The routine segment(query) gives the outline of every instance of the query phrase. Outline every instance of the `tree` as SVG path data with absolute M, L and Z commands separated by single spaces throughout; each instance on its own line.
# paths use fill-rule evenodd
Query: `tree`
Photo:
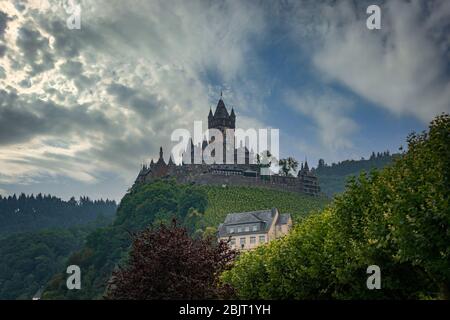
M 324 159 L 320 158 L 322 159 L 319 159 L 317 169 L 318 169 L 322 168 L 326 166 Z
M 106 295 L 106 299 L 214 299 L 231 297 L 233 291 L 231 287 L 220 283 L 218 275 L 229 268 L 231 262 L 235 259 L 236 252 L 230 249 L 227 243 L 222 241 L 218 243 L 211 239 L 191 239 L 184 228 L 178 227 L 174 219 L 171 226 L 162 225 L 157 228 L 148 228 L 134 237 L 128 265 L 115 271 L 109 281 Z
M 441 115 L 432 122 L 428 133 L 413 134 L 408 137 L 408 151 L 394 160 L 393 164 L 381 171 L 373 170 L 349 181 L 343 194 L 336 197 L 331 205 L 321 213 L 307 218 L 285 237 L 240 257 L 233 268 L 223 274 L 223 280 L 233 286 L 241 298 L 260 299 L 303 298 L 370 299 L 409 299 L 432 298 L 450 299 L 450 210 L 449 206 L 450 184 L 450 115 Z M 371 265 L 378 265 L 382 271 L 382 290 L 368 290 L 366 285 L 367 269 Z
M 279 162 L 280 167 L 281 166 L 280 170 L 280 174 L 284 175 L 285 176 L 292 176 L 292 173 L 290 172 L 295 172 L 297 169 L 299 164 L 297 160 L 292 157 L 289 157 L 285 159 L 281 159 Z
M 396 161 L 394 165 L 388 169 L 380 182 L 380 188 L 385 184 L 388 193 L 398 196 L 390 198 L 385 208 L 391 212 L 387 219 L 388 226 L 393 225 L 390 230 L 395 244 L 398 249 L 397 256 L 402 263 L 410 263 L 424 272 L 439 290 L 441 299 L 450 299 L 450 200 L 450 115 L 443 114 L 432 121 L 429 127 L 429 131 L 418 134 L 411 134 L 408 138 L 408 150 L 400 161 Z

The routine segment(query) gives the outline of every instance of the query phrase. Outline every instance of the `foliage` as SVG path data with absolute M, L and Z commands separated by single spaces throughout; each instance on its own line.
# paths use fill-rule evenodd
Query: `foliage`
M 321 189 L 327 196 L 331 197 L 336 194 L 344 191 L 348 179 L 359 175 L 362 171 L 369 172 L 373 169 L 381 169 L 391 164 L 398 155 L 398 154 L 391 155 L 388 151 L 376 154 L 373 152 L 369 159 L 353 160 L 347 160 L 336 163 L 332 163 L 331 165 L 327 165 L 323 159 L 319 159 L 317 168 L 311 170 L 318 178 Z
M 9 234 L 19 232 L 33 231 L 51 228 L 66 228 L 74 226 L 85 225 L 99 218 L 101 219 L 110 217 L 116 212 L 116 205 L 115 201 L 105 200 L 92 200 L 87 197 L 81 197 L 78 202 L 73 197 L 68 201 L 64 201 L 54 196 L 38 194 L 37 196 L 21 194 L 18 198 L 15 194 L 13 196 L 5 197 L 0 196 L 0 234 Z
M 285 176 L 292 176 L 292 173 L 297 171 L 298 165 L 299 164 L 297 160 L 292 157 L 289 157 L 285 159 L 280 159 L 279 162 L 280 167 L 280 171 L 279 173 Z
M 69 291 L 65 286 L 64 273 L 58 274 L 53 278 L 43 296 L 46 299 L 85 299 L 102 298 L 106 284 L 116 266 L 127 261 L 129 248 L 132 242 L 130 235 L 153 225 L 167 224 L 174 218 L 184 222 L 190 211 L 195 210 L 203 215 L 207 203 L 206 196 L 199 187 L 177 184 L 173 181 L 157 181 L 152 183 L 138 186 L 130 190 L 123 198 L 118 208 L 116 218 L 112 225 L 96 230 L 89 235 L 85 246 L 70 257 L 69 261 L 80 266 L 83 274 L 82 279 L 82 289 Z
M 248 211 L 276 207 L 283 212 L 289 212 L 298 220 L 313 210 L 318 210 L 326 205 L 327 199 L 311 197 L 294 193 L 259 188 L 243 187 L 198 186 L 177 184 L 173 181 L 161 181 L 138 186 L 127 193 L 120 203 L 114 223 L 110 226 L 97 230 L 88 236 L 86 245 L 79 251 L 72 255 L 70 261 L 80 266 L 83 274 L 82 279 L 82 290 L 76 290 L 68 291 L 65 285 L 65 274 L 61 273 L 55 276 L 44 294 L 44 298 L 51 299 L 83 299 L 102 298 L 106 283 L 115 267 L 121 263 L 126 263 L 131 240 L 129 234 L 141 231 L 150 226 L 158 226 L 162 223 L 168 224 L 174 217 L 187 229 L 189 234 L 197 239 L 206 238 L 216 233 L 216 228 L 224 219 L 227 213 L 243 211 Z
M 106 299 L 212 299 L 228 297 L 233 293 L 230 287 L 220 285 L 218 281 L 218 275 L 228 267 L 237 253 L 230 249 L 227 243 L 222 241 L 218 243 L 213 239 L 194 239 L 190 237 L 185 229 L 176 225 L 175 220 L 171 226 L 162 225 L 158 228 L 148 228 L 134 236 L 129 261 L 125 267 L 114 271 L 108 285 Z
M 351 299 L 414 299 L 428 297 L 449 299 L 450 271 L 450 212 L 449 208 L 450 140 L 450 116 L 442 115 L 431 123 L 429 133 L 413 134 L 408 137 L 408 150 L 391 165 L 380 172 L 374 170 L 369 174 L 362 173 L 358 178 L 349 180 L 345 193 L 336 197 L 334 202 L 320 214 L 311 216 L 295 227 L 291 233 L 284 238 L 241 256 L 232 269 L 223 274 L 223 280 L 235 287 L 241 298 L 274 298 L 317 299 L 328 298 Z M 374 264 L 381 267 L 382 290 L 368 290 L 366 286 L 366 268 Z
M 43 288 L 52 275 L 64 268 L 67 256 L 74 251 L 80 248 L 88 230 L 85 226 L 84 228 L 73 228 L 65 230 L 60 229 L 35 232 L 21 233 L 12 234 L 0 240 L 0 299 L 31 299 L 38 290 Z

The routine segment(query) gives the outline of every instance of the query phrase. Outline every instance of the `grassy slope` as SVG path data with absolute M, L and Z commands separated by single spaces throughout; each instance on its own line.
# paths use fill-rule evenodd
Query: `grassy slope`
M 223 188 L 219 186 L 204 186 L 203 188 L 206 192 L 208 196 L 208 206 L 204 218 L 206 225 L 217 227 L 224 219 L 227 213 L 236 212 L 241 212 L 266 209 L 276 207 L 282 213 L 291 213 L 294 221 L 298 221 L 314 210 L 321 210 L 330 200 L 325 197 L 313 197 L 285 191 L 269 190 L 271 189 L 248 187 L 229 187 Z
M 283 213 L 289 212 L 297 222 L 313 210 L 320 210 L 330 201 L 324 197 L 317 198 L 293 193 L 260 188 L 246 187 L 231 187 L 223 188 L 219 186 L 200 186 L 185 190 L 179 185 L 172 185 L 160 182 L 141 187 L 135 194 L 127 194 L 122 200 L 113 226 L 100 229 L 90 234 L 86 245 L 83 249 L 70 257 L 69 263 L 78 265 L 84 270 L 84 288 L 80 292 L 68 291 L 65 286 L 66 273 L 62 272 L 56 275 L 50 282 L 44 295 L 44 299 L 87 299 L 102 298 L 104 287 L 112 269 L 126 253 L 129 239 L 128 235 L 124 235 L 126 229 L 140 230 L 154 222 L 162 209 L 170 215 L 181 201 L 179 197 L 183 191 L 191 195 L 198 188 L 206 192 L 208 200 L 207 208 L 201 224 L 206 227 L 217 227 L 224 219 L 227 213 L 266 209 L 276 207 Z

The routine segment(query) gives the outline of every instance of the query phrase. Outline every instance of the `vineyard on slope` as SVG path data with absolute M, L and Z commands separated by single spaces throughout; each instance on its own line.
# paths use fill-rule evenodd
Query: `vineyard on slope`
M 307 216 L 312 211 L 317 211 L 322 209 L 328 204 L 330 200 L 324 196 L 316 197 L 285 191 L 281 191 L 262 188 L 234 186 L 221 187 L 219 186 L 202 186 L 201 188 L 207 193 L 208 201 L 208 206 L 203 219 L 206 225 L 216 227 L 224 220 L 226 214 L 234 212 L 242 212 L 269 209 L 275 207 L 282 213 L 291 213 L 294 223 Z

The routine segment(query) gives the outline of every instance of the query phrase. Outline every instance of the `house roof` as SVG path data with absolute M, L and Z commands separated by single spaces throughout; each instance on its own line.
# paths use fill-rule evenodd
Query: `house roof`
M 241 225 L 258 223 L 261 225 L 261 229 L 256 232 L 243 232 L 238 234 L 245 234 L 267 232 L 271 225 L 276 214 L 277 210 L 275 207 L 271 209 L 256 211 L 237 213 L 231 213 L 226 216 L 224 223 L 220 224 L 218 229 L 219 237 L 224 237 L 230 235 L 227 231 L 227 227 Z M 278 220 L 275 224 L 285 224 L 289 221 L 290 214 L 283 214 L 278 216 Z
M 276 223 L 277 225 L 281 225 L 288 224 L 289 220 L 291 217 L 290 213 L 286 213 L 284 214 L 280 214 L 277 222 Z

